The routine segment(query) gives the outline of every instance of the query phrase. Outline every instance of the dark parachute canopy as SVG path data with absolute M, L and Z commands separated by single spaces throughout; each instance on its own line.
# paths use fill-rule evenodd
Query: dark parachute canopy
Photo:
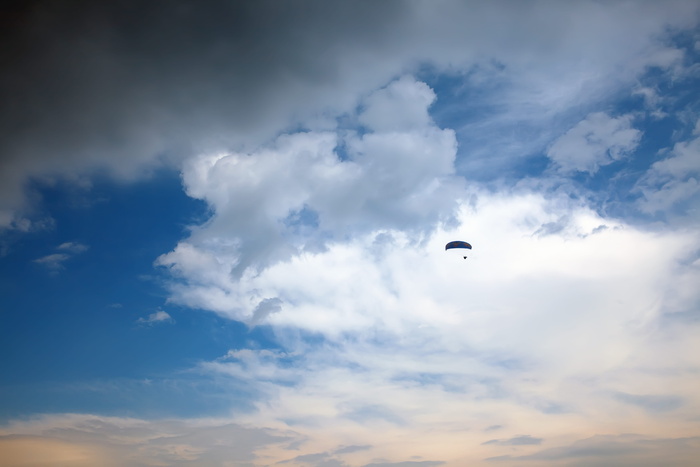
M 445 248 L 446 252 L 451 250 L 455 252 L 460 254 L 465 259 L 467 258 L 466 254 L 467 250 L 471 250 L 472 246 L 468 242 L 462 241 L 453 241 L 446 244 Z

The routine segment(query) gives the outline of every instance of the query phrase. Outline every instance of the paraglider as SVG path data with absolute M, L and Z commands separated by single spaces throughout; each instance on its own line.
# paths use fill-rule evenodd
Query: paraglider
M 466 255 L 467 251 L 472 249 L 472 245 L 467 242 L 463 241 L 453 241 L 446 244 L 445 249 L 447 251 L 453 250 L 463 256 L 463 259 L 466 259 L 468 257 Z

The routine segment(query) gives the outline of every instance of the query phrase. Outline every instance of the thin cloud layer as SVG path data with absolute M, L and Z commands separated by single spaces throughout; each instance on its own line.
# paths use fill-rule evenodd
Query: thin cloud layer
M 201 420 L 192 422 L 177 420 L 148 421 L 122 417 L 101 417 L 71 414 L 62 416 L 47 416 L 32 420 L 14 423 L 0 431 L 0 452 L 4 461 L 11 465 L 39 465 L 43 464 L 80 466 L 101 465 L 108 466 L 127 465 L 142 466 L 166 463 L 170 465 L 204 465 L 249 465 L 255 457 L 255 451 L 265 446 L 284 446 L 295 440 L 296 435 L 291 431 L 283 432 L 245 427 L 220 420 Z

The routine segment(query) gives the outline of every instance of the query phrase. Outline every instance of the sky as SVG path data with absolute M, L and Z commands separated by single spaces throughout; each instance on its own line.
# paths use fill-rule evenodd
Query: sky
M 700 453 L 700 3 L 691 0 L 637 1 L 245 1 L 126 0 L 117 2 L 9 2 L 0 18 L 0 466 L 456 467 L 473 466 L 690 466 Z M 444 251 L 453 239 L 472 243 L 466 259 Z

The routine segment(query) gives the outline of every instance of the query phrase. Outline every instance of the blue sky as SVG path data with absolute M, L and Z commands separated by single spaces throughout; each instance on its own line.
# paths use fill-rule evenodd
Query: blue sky
M 2 52 L 0 137 L 0 457 L 9 465 L 156 465 L 378 467 L 493 465 L 691 465 L 699 450 L 700 222 L 700 10 L 696 2 L 245 2 L 200 4 L 180 1 L 149 4 L 50 5 L 40 2 L 12 7 L 3 34 L 9 47 Z M 444 244 L 453 240 L 468 240 L 474 247 L 467 260 L 445 254 Z

